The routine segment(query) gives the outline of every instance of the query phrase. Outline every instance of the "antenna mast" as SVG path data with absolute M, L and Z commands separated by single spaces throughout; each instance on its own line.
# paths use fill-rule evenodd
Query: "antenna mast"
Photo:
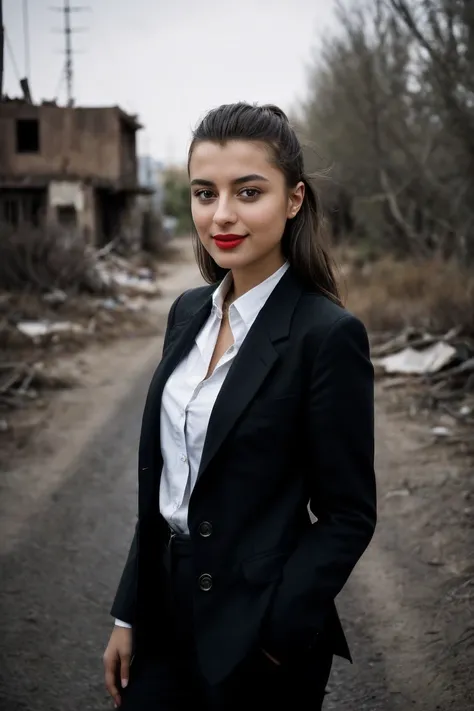
M 71 107 L 74 105 L 74 70 L 73 61 L 74 51 L 72 47 L 72 33 L 84 28 L 73 28 L 71 25 L 71 14 L 74 12 L 79 12 L 90 8 L 83 6 L 70 6 L 70 0 L 64 0 L 64 7 L 53 7 L 52 9 L 63 13 L 64 17 L 64 27 L 63 31 L 65 38 L 65 71 L 67 90 L 67 105 Z
M 73 106 L 74 101 L 73 94 L 73 58 L 71 34 L 72 33 L 71 26 L 71 9 L 69 0 L 64 0 L 64 21 L 65 43 L 66 60 L 65 64 L 65 68 L 67 87 L 67 100 L 68 106 Z

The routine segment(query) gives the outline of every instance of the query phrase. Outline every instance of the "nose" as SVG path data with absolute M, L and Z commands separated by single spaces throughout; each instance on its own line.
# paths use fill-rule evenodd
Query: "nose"
M 217 202 L 215 211 L 214 216 L 214 221 L 217 225 L 221 227 L 226 225 L 233 224 L 237 221 L 237 217 L 235 211 L 232 206 L 231 202 L 227 197 L 221 196 Z

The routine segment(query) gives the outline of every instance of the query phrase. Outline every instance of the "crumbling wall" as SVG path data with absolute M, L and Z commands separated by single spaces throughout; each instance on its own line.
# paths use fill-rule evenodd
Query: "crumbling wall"
M 69 176 L 77 178 L 93 177 L 97 179 L 119 181 L 122 173 L 120 123 L 117 108 L 74 108 L 45 105 L 33 105 L 14 101 L 0 103 L 0 176 L 13 178 L 17 176 Z M 35 138 L 34 121 L 38 126 L 37 144 Z

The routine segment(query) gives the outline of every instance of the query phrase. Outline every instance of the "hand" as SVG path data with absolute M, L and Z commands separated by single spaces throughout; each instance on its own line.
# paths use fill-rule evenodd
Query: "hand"
M 103 657 L 105 676 L 105 684 L 108 691 L 115 703 L 116 708 L 120 706 L 121 702 L 121 698 L 119 690 L 117 686 L 117 679 L 120 678 L 121 682 L 121 688 L 125 688 L 129 680 L 129 672 L 132 648 L 132 629 L 115 626 L 111 634 L 110 639 Z
M 268 659 L 274 663 L 275 665 L 280 666 L 281 664 L 282 663 L 270 654 L 264 649 L 262 647 L 262 652 L 266 655 Z

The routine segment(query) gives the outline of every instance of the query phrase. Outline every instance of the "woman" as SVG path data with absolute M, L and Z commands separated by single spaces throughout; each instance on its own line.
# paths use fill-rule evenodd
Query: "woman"
M 310 696 L 312 709 L 321 708 L 334 654 L 351 659 L 334 601 L 373 536 L 376 520 L 373 421 L 373 372 L 365 326 L 342 307 L 330 258 L 321 238 L 322 222 L 318 200 L 304 172 L 301 147 L 284 113 L 278 107 L 237 104 L 218 107 L 205 117 L 193 135 L 188 164 L 198 264 L 210 285 L 188 290 L 177 299 L 170 310 L 162 359 L 153 377 L 144 411 L 139 450 L 139 500 L 136 532 L 112 610 L 116 623 L 104 656 L 107 688 L 117 704 L 127 711 L 209 709 L 296 708 Z

